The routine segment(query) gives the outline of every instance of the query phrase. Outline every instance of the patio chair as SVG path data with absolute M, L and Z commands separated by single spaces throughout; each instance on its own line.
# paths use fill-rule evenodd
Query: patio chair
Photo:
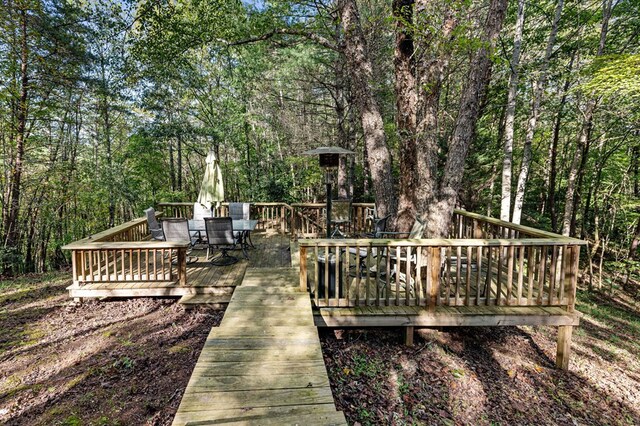
M 196 201 L 193 206 L 193 221 L 204 221 L 204 217 L 212 217 L 212 213 L 211 209 L 209 209 L 204 205 Z M 205 241 L 202 237 L 201 231 L 191 231 L 192 237 L 198 236 L 199 243 Z
M 193 247 L 197 240 L 193 238 L 189 230 L 187 218 L 168 218 L 162 220 L 162 228 L 166 241 L 187 242 L 189 243 L 189 248 L 187 251 L 187 256 L 191 253 Z M 197 257 L 188 256 L 187 261 L 188 264 L 197 261 Z
M 333 228 L 331 235 L 331 239 L 337 236 L 345 237 L 345 235 L 340 228 L 342 226 L 346 228 L 348 233 L 350 231 L 351 223 L 352 201 L 351 199 L 338 199 L 333 201 L 332 199 L 330 223 Z
M 144 211 L 151 236 L 151 239 L 157 241 L 164 241 L 165 239 L 163 231 L 161 226 L 158 222 L 156 216 L 155 210 L 152 206 Z
M 373 222 L 372 227 L 372 232 L 369 232 L 359 235 L 359 238 L 375 239 L 382 238 L 382 235 L 385 233 L 388 220 L 391 216 L 389 215 L 382 218 L 372 219 Z M 366 276 L 366 260 L 368 253 L 368 249 L 358 249 L 355 247 L 349 247 L 349 253 L 358 256 L 359 272 L 360 276 Z M 378 251 L 374 248 L 373 256 L 375 257 Z
M 389 250 L 382 248 L 372 254 L 381 258 L 389 258 L 392 268 L 388 271 L 384 270 L 375 272 L 381 276 L 388 273 L 390 281 L 395 283 L 395 291 L 402 291 L 401 287 L 407 285 L 407 279 L 404 267 L 397 270 L 398 264 L 403 264 L 410 263 L 410 269 L 414 269 L 417 261 L 417 257 L 415 253 L 409 254 L 406 249 L 401 249 L 399 257 L 396 250 Z M 406 235 L 407 239 L 422 239 L 426 228 L 426 223 L 418 218 L 416 218 L 411 230 L 408 232 L 392 232 L 384 231 L 378 233 L 380 239 L 386 236 L 391 236 L 395 238 L 399 238 L 398 236 Z M 414 279 L 411 276 L 409 280 L 410 291 L 414 293 Z M 384 260 L 379 263 L 386 265 Z
M 234 220 L 250 220 L 250 203 L 239 203 L 233 202 L 235 203 L 229 203 L 229 216 Z
M 251 204 L 249 203 L 233 202 L 235 203 L 229 203 L 229 216 L 234 220 L 250 220 L 250 208 Z M 248 243 L 252 248 L 256 248 L 255 247 L 252 242 L 250 233 L 241 231 L 234 232 L 235 237 L 239 240 L 243 238 L 247 238 Z
M 233 250 L 237 248 L 238 239 L 234 235 L 232 217 L 224 217 L 210 218 L 208 217 L 204 219 L 207 239 L 207 253 L 206 257 L 209 261 L 210 250 L 217 249 L 221 251 L 221 255 L 211 259 L 211 263 L 217 266 L 231 265 L 237 262 L 239 259 L 228 254 L 228 250 Z

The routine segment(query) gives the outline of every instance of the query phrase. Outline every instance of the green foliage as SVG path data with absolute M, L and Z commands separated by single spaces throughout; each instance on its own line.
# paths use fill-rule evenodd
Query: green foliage
M 580 86 L 581 90 L 593 97 L 603 97 L 610 101 L 620 102 L 622 100 L 634 101 L 637 104 L 640 100 L 640 54 L 625 54 L 623 55 L 610 55 L 597 58 L 587 72 L 592 76 L 590 80 Z

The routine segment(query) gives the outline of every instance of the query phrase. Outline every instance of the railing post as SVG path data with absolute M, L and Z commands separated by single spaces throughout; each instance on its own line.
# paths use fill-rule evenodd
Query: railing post
M 300 290 L 307 293 L 307 249 L 304 245 L 299 247 L 300 259 L 299 258 L 300 266 Z
M 564 278 L 565 286 L 565 292 L 567 295 L 567 312 L 574 312 L 575 308 L 575 302 L 577 285 L 580 251 L 580 245 L 567 246 L 570 258 L 568 262 L 569 267 L 565 269 L 565 274 Z
M 430 247 L 430 265 L 428 279 L 429 292 L 427 308 L 429 312 L 434 312 L 437 303 L 438 295 L 440 291 L 440 278 L 441 254 L 439 245 L 434 247 Z
M 79 251 L 73 249 L 72 254 L 72 266 L 73 284 L 75 285 L 79 285 L 78 272 L 79 255 Z
M 187 284 L 186 258 L 186 247 L 178 247 L 177 258 L 178 280 L 180 286 L 185 287 Z

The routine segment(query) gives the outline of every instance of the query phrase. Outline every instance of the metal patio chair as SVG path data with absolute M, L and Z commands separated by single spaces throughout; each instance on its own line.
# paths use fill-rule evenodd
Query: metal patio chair
M 168 218 L 162 220 L 162 228 L 166 241 L 187 242 L 189 243 L 189 248 L 187 251 L 187 263 L 193 263 L 197 261 L 197 257 L 189 256 L 197 240 L 190 233 L 188 225 L 188 220 L 185 218 Z
M 231 217 L 219 217 L 215 218 L 204 218 L 205 224 L 205 228 L 207 239 L 207 253 L 206 257 L 209 261 L 210 252 L 215 249 L 222 251 L 220 255 L 211 259 L 211 263 L 217 266 L 222 266 L 234 264 L 239 260 L 236 257 L 229 255 L 227 251 L 237 249 L 238 240 L 235 236 L 233 230 L 233 222 Z M 247 256 L 245 251 L 245 256 Z
M 161 226 L 157 220 L 155 210 L 152 206 L 144 211 L 145 213 L 149 231 L 151 235 L 151 239 L 157 241 L 164 241 L 165 239 L 163 231 Z

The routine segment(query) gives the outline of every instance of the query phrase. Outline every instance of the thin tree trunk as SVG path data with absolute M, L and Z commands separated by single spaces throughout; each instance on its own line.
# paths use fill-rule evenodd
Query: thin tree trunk
M 4 247 L 17 250 L 19 241 L 18 223 L 19 217 L 21 189 L 21 184 L 25 147 L 27 114 L 28 112 L 28 90 L 29 86 L 28 67 L 29 52 L 27 41 L 27 13 L 25 9 L 19 10 L 20 24 L 20 92 L 18 104 L 17 119 L 16 142 L 16 152 L 10 177 L 9 196 L 9 208 L 7 218 L 4 227 L 5 236 L 4 239 Z M 3 264 L 3 272 L 7 275 L 12 275 L 13 271 L 13 263 L 11 259 L 7 259 Z
M 530 114 L 527 123 L 521 166 L 517 184 L 512 217 L 512 222 L 518 224 L 521 222 L 522 211 L 523 207 L 527 181 L 529 174 L 532 156 L 532 144 L 536 129 L 541 104 L 547 79 L 547 74 L 550 60 L 558 31 L 558 25 L 563 11 L 564 0 L 558 0 L 555 11 L 554 18 L 548 40 L 543 61 L 541 68 L 540 75 L 534 88 Z
M 177 142 L 177 187 L 178 191 L 182 191 L 183 187 L 183 169 L 182 165 L 183 161 L 182 144 L 182 137 L 179 129 L 176 136 Z
M 172 191 L 176 191 L 176 184 L 175 165 L 174 154 L 173 143 L 171 139 L 172 138 L 168 138 L 169 158 L 169 170 L 170 174 L 171 186 Z
M 548 212 L 551 222 L 552 231 L 557 232 L 557 220 L 555 198 L 557 167 L 557 151 L 559 140 L 561 121 L 562 123 L 563 112 L 571 82 L 570 77 L 567 77 L 562 90 L 562 95 L 554 123 L 553 134 L 549 150 L 549 168 L 547 184 L 547 206 Z M 574 56 L 572 55 L 568 71 L 570 72 L 573 64 Z
M 345 35 L 344 52 L 357 105 L 360 112 L 362 125 L 375 197 L 377 213 L 381 216 L 391 215 L 395 216 L 397 205 L 393 188 L 393 182 L 391 170 L 391 157 L 386 140 L 381 112 L 371 88 L 372 77 L 372 66 L 367 54 L 366 41 L 361 27 L 359 13 L 355 0 L 340 0 L 339 5 L 343 30 Z
M 570 168 L 565 199 L 565 205 L 562 224 L 562 235 L 567 236 L 571 235 L 573 230 L 575 218 L 575 211 L 577 198 L 578 184 L 582 180 L 580 175 L 584 170 L 584 166 L 586 163 L 586 156 L 588 152 L 591 131 L 593 124 L 593 117 L 597 103 L 596 99 L 589 99 L 583 114 L 583 120 L 576 148 Z M 603 15 L 598 49 L 596 57 L 603 56 L 608 30 L 608 25 L 611 14 L 613 0 L 603 0 L 602 4 L 603 10 Z
M 518 86 L 521 47 L 524 24 L 525 12 L 525 0 L 519 0 L 516 24 L 515 28 L 513 52 L 510 67 L 511 71 L 510 75 L 506 111 L 503 152 L 503 162 L 501 192 L 501 206 L 500 219 L 504 221 L 510 221 L 511 205 L 512 165 L 513 152 L 516 98 Z

